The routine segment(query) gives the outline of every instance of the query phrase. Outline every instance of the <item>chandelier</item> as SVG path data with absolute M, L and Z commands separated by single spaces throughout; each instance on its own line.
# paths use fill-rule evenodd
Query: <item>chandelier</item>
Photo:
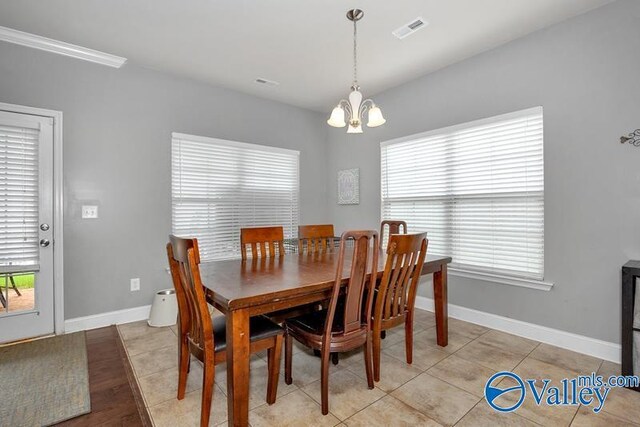
M 344 127 L 348 124 L 347 133 L 363 133 L 362 124 L 364 112 L 368 113 L 368 118 L 367 127 L 374 127 L 380 126 L 386 122 L 379 107 L 370 99 L 362 100 L 363 97 L 358 84 L 357 75 L 357 22 L 364 16 L 364 12 L 359 9 L 352 9 L 347 12 L 347 18 L 353 22 L 353 59 L 354 63 L 353 70 L 354 79 L 348 99 L 342 99 L 333 110 L 330 117 L 327 122 L 330 126 L 337 127 Z M 348 116 L 348 122 L 345 121 L 345 111 Z

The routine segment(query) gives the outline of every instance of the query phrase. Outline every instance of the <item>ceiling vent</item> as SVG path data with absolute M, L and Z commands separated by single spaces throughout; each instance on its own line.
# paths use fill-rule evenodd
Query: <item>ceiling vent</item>
M 428 25 L 428 22 L 424 20 L 420 17 L 418 17 L 410 22 L 398 28 L 391 33 L 399 39 L 403 39 Z
M 268 86 L 278 86 L 279 84 L 279 82 L 274 81 L 262 78 L 256 78 L 255 81 L 255 83 Z

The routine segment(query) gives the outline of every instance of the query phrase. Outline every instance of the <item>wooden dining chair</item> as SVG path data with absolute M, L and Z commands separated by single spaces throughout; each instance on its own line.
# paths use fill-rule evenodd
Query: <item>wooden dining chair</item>
M 428 243 L 425 232 L 418 234 L 391 234 L 387 250 L 387 257 L 383 274 L 376 292 L 372 319 L 373 361 L 374 377 L 375 381 L 380 381 L 380 357 L 382 332 L 399 325 L 404 324 L 405 328 L 405 347 L 407 364 L 412 364 L 413 336 L 413 323 L 415 303 L 417 289 L 426 254 Z
M 332 224 L 325 225 L 303 225 L 298 227 L 298 249 L 300 254 L 305 253 L 311 254 L 316 253 L 333 251 L 334 247 L 334 228 Z
M 381 222 L 380 233 L 380 239 L 381 249 L 385 249 L 382 246 L 385 240 L 384 237 L 385 228 L 388 227 L 388 235 L 391 236 L 391 234 L 407 234 L 407 224 L 405 221 L 395 220 L 384 220 Z
M 280 256 L 284 256 L 284 235 L 282 226 L 275 226 L 271 227 L 241 228 L 241 253 L 243 261 L 247 259 L 247 246 L 250 246 L 252 259 L 259 258 Z
M 200 426 L 208 426 L 209 422 L 215 374 L 215 365 L 226 362 L 226 316 L 211 317 L 206 300 L 199 269 L 200 260 L 197 239 L 189 239 L 179 238 L 172 235 L 167 246 L 168 259 L 178 302 L 179 316 L 179 373 L 177 399 L 182 400 L 185 394 L 191 354 L 203 363 L 204 368 Z M 283 333 L 282 327 L 261 316 L 250 318 L 250 352 L 254 353 L 267 349 L 268 361 L 268 380 L 266 401 L 269 405 L 276 401 Z
M 329 362 L 330 354 L 353 350 L 365 346 L 365 365 L 368 387 L 372 390 L 373 385 L 370 330 L 373 294 L 372 290 L 375 284 L 378 261 L 378 232 L 372 230 L 348 231 L 341 235 L 338 263 L 331 298 L 327 309 L 285 320 L 285 383 L 292 384 L 292 339 L 294 338 L 304 345 L 320 352 L 321 358 L 321 398 L 322 414 L 326 415 L 329 409 L 328 398 Z M 347 250 L 351 250 L 346 243 L 349 238 L 354 239 L 349 278 L 344 291 L 344 297 L 339 299 L 342 285 L 343 269 Z

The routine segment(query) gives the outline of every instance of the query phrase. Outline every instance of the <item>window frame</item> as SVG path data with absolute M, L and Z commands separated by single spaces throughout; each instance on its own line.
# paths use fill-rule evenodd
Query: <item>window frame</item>
M 439 136 L 447 137 L 454 133 L 476 127 L 490 125 L 498 122 L 505 121 L 539 113 L 543 118 L 543 139 L 542 143 L 543 157 L 543 172 L 544 170 L 544 113 L 542 105 L 535 107 L 454 125 L 384 141 L 380 143 L 380 218 L 385 220 L 385 200 L 383 191 L 384 173 L 382 152 L 386 146 Z M 454 276 L 490 282 L 547 291 L 552 289 L 553 283 L 546 281 L 544 276 L 546 267 L 543 253 L 542 262 L 542 278 L 538 279 L 513 275 L 480 271 L 462 266 L 449 266 L 449 272 Z M 543 251 L 545 242 L 543 229 L 542 239 Z M 443 198 L 455 199 L 457 196 L 447 196 Z M 542 195 L 543 203 L 545 198 L 543 188 Z M 544 205 L 543 207 L 543 228 L 544 226 Z M 405 219 L 403 218 L 388 218 L 392 219 Z M 451 241 L 445 244 L 450 245 Z

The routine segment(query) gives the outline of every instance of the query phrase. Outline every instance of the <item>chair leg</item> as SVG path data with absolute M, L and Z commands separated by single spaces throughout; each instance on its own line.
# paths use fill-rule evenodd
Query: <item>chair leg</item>
M 381 339 L 385 339 L 386 337 L 386 330 L 383 330 L 383 332 L 382 330 L 380 334 L 381 338 Z
M 406 358 L 407 364 L 412 364 L 413 344 L 413 313 L 409 312 L 407 315 L 405 321 L 405 346 Z
M 380 381 L 380 370 L 381 360 L 380 362 L 381 354 L 381 332 L 374 330 L 372 334 L 372 355 L 373 363 L 372 361 L 373 369 L 373 375 L 376 382 Z
M 179 344 L 180 347 L 179 352 L 179 376 L 178 389 L 177 396 L 178 400 L 182 400 L 185 395 L 187 379 L 190 368 L 190 354 L 188 344 L 185 340 L 181 340 Z
M 18 296 L 21 296 L 21 294 L 16 285 L 14 279 L 13 275 L 9 276 L 10 281 L 12 285 L 12 287 L 15 292 Z
M 368 386 L 369 390 L 374 388 L 374 378 L 372 370 L 372 345 L 371 336 L 369 335 L 365 344 L 365 367 Z M 379 364 L 379 359 L 378 362 Z M 379 366 L 378 369 L 379 371 Z
M 201 418 L 200 423 L 201 427 L 208 427 L 214 390 L 215 368 L 213 360 L 205 360 L 204 368 L 201 409 Z
M 285 344 L 285 383 L 288 385 L 292 384 L 292 338 L 289 334 L 285 333 L 285 338 L 284 336 Z
M 339 353 L 335 352 L 337 353 L 332 353 L 331 356 L 332 361 L 333 365 L 338 365 L 339 361 Z
M 279 378 L 282 344 L 283 339 L 282 335 L 276 335 L 273 347 L 268 349 L 268 377 L 269 375 L 267 390 L 267 395 L 266 400 L 269 405 L 273 404 L 276 400 L 278 383 Z
M 323 348 L 321 352 L 321 400 L 322 414 L 327 415 L 329 411 L 328 392 L 329 361 L 330 356 L 330 352 L 328 348 Z

